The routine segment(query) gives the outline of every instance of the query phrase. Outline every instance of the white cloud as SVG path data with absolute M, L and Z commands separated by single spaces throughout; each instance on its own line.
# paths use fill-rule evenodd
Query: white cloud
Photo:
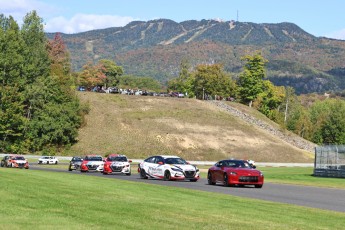
M 344 29 L 330 33 L 331 34 L 326 35 L 326 37 L 332 38 L 336 39 L 345 40 L 345 27 Z
M 75 33 L 98 29 L 113 27 L 124 26 L 130 22 L 134 20 L 133 18 L 113 15 L 106 15 L 84 14 L 75 14 L 72 18 L 68 18 L 65 16 L 56 16 L 62 13 L 64 9 L 60 7 L 45 3 L 41 0 L 0 0 L 0 4 L 1 8 L 0 14 L 7 16 L 11 15 L 21 26 L 24 16 L 31 11 L 36 10 L 38 14 L 44 21 L 44 27 L 46 32 L 52 32 Z
M 48 15 L 55 10 L 57 10 L 55 8 L 43 2 L 35 0 L 0 0 L 1 11 L 0 13 L 4 14 L 5 16 L 9 16 L 11 15 L 20 25 L 22 21 L 22 20 L 27 13 L 31 11 L 35 10 L 39 13 L 37 14 L 41 17 L 44 17 L 44 15 Z
M 82 14 L 78 14 L 69 19 L 64 18 L 66 17 L 56 17 L 46 21 L 45 28 L 45 32 L 56 32 L 71 33 L 75 33 L 87 31 L 97 29 L 101 29 L 105 28 L 114 27 L 124 26 L 135 19 L 129 17 L 125 17 L 113 15 L 104 15 Z

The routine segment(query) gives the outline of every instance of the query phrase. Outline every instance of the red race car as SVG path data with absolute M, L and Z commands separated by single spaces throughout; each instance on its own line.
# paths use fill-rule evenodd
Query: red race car
M 23 156 L 19 155 L 8 155 L 4 157 L 1 162 L 1 167 L 7 166 L 5 167 L 22 168 L 29 169 L 29 164 L 27 160 Z
M 222 160 L 218 162 L 208 170 L 208 174 L 207 178 L 210 185 L 215 185 L 216 183 L 220 183 L 227 187 L 228 186 L 236 186 L 253 185 L 257 188 L 262 188 L 264 181 L 264 176 L 261 171 L 257 170 L 248 163 L 248 161 L 242 160 L 235 160 L 232 159 L 228 160 Z

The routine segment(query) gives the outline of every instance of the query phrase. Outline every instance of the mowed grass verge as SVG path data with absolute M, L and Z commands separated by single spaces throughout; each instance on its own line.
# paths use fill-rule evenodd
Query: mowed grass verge
M 313 176 L 313 172 L 314 168 L 310 167 L 261 167 L 257 169 L 262 171 L 265 176 L 265 181 L 267 182 L 280 183 L 300 185 L 321 187 L 338 188 L 345 189 L 345 178 L 337 178 L 317 177 Z
M 7 224 L 6 229 L 124 229 L 249 229 L 342 229 L 344 225 L 345 213 L 335 212 L 276 203 L 242 198 L 214 193 L 204 192 L 172 187 L 153 185 L 137 182 L 131 182 L 106 178 L 102 178 L 80 175 L 30 170 L 0 168 L 0 194 L 1 198 L 0 215 L 0 221 Z

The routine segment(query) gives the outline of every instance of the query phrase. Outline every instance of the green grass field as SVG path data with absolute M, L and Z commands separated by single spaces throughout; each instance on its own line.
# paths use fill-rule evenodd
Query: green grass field
M 131 182 L 115 179 L 92 177 L 81 175 L 18 169 L 0 168 L 0 192 L 1 200 L 0 213 L 1 229 L 139 229 L 290 229 L 344 229 L 345 213 L 335 212 L 284 204 L 242 198 L 214 193 L 196 191 L 179 188 L 153 185 L 137 182 Z

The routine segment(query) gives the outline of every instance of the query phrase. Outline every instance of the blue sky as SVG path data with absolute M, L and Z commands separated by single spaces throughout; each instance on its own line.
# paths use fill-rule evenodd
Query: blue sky
M 240 22 L 270 23 L 291 22 L 296 24 L 307 32 L 316 36 L 323 36 L 345 40 L 345 0 L 288 0 L 284 1 L 272 0 L 239 0 L 235 1 L 231 0 L 171 0 L 167 1 L 163 0 L 0 0 L 0 13 L 7 15 L 11 15 L 20 23 L 25 14 L 32 10 L 36 10 L 43 19 L 45 24 L 45 30 L 48 32 L 54 32 L 75 33 L 95 29 L 123 26 L 134 20 L 146 21 L 161 18 L 169 19 L 179 22 L 187 20 L 216 19 L 221 19 L 225 21 L 236 20 L 238 14 L 238 18 Z

